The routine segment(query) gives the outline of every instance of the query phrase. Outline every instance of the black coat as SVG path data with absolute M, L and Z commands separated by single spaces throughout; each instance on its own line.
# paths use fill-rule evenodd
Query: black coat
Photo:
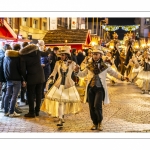
M 6 81 L 22 81 L 20 66 L 20 61 L 19 52 L 14 50 L 7 50 L 5 54 L 4 60 L 3 64 L 4 74 Z
M 41 56 L 49 56 L 47 55 L 51 52 L 49 50 L 46 52 L 39 51 L 38 47 L 36 45 L 32 44 L 30 45 L 29 45 L 20 50 L 19 53 L 21 56 L 21 72 L 27 83 L 28 84 L 38 84 L 43 83 L 45 82 L 45 78 L 43 69 L 41 65 L 41 59 L 40 61 Z
M 50 58 L 49 56 L 50 60 L 51 72 L 53 71 L 55 64 L 58 59 L 57 55 L 52 51 L 50 54 Z
M 3 66 L 3 62 L 5 55 L 5 53 L 3 49 L 0 49 L 0 82 L 6 82 L 4 75 Z
M 71 59 L 77 64 L 78 64 L 77 57 L 75 54 L 71 53 Z
M 129 61 L 132 57 L 133 54 L 131 45 L 130 45 L 127 51 L 125 62 L 125 65 L 128 65 Z
M 83 54 L 84 53 L 78 53 L 77 58 L 78 65 L 80 66 L 85 57 Z

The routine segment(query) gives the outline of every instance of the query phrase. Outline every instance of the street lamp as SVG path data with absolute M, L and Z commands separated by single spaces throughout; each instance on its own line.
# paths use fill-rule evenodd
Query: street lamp
M 68 40 L 65 40 L 65 46 L 67 46 L 67 44 Z

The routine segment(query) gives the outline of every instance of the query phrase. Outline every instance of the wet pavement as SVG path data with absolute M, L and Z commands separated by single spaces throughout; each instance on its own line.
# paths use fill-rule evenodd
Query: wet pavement
M 144 132 L 150 132 L 150 95 L 146 94 L 141 94 L 141 90 L 133 84 L 125 82 L 119 82 L 115 85 L 111 85 L 108 81 L 108 88 L 110 100 L 110 104 L 106 105 L 103 105 L 103 117 L 104 115 L 103 124 L 103 131 L 99 131 L 102 132 L 115 133 L 117 132 L 121 133 Z M 88 103 L 82 105 L 83 109 L 80 113 L 76 114 L 65 115 L 65 122 L 63 128 L 59 128 L 55 125 L 58 123 L 58 119 L 47 115 L 46 113 L 40 112 L 40 117 L 30 118 L 24 118 L 24 114 L 28 112 L 28 105 L 24 105 L 24 103 L 20 103 L 20 106 L 23 111 L 20 117 L 13 118 L 5 117 L 3 112 L 0 112 L 0 133 L 29 133 L 33 132 L 33 133 L 37 132 L 46 133 L 53 132 L 57 133 L 64 132 L 76 132 L 81 133 L 85 132 L 89 133 L 93 132 L 100 132 L 95 129 L 95 131 L 90 130 L 92 123 L 90 118 L 89 111 Z

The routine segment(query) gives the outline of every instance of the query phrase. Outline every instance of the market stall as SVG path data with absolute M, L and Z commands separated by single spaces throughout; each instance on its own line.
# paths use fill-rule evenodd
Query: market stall
M 65 45 L 70 46 L 71 49 L 74 48 L 78 50 L 82 50 L 83 49 L 85 44 L 89 44 L 90 42 L 90 34 L 87 29 L 75 29 L 73 30 L 54 30 L 48 31 L 43 39 L 45 43 L 45 45 L 51 47 L 49 48 L 53 48 L 55 46 L 63 46 Z

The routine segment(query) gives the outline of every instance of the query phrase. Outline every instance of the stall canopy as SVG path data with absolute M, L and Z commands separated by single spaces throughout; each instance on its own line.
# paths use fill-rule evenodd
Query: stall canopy
M 0 19 L 1 20 L 0 27 L 0 39 L 9 40 L 16 40 L 17 39 L 17 35 L 16 34 L 6 21 L 4 19 Z
M 23 42 L 28 42 L 31 40 L 25 39 L 19 39 L 18 40 L 17 35 L 14 31 L 4 19 L 0 18 L 0 39 L 7 40 L 9 41 L 10 40 L 14 42 L 20 41 Z
M 90 31 L 89 33 L 88 29 L 76 29 L 72 30 L 68 29 L 63 29 L 65 30 L 54 30 L 48 31 L 43 39 L 45 43 L 46 46 L 60 46 L 67 45 L 72 47 L 70 48 L 76 48 L 78 50 L 83 48 L 83 45 L 91 43 L 90 42 Z

